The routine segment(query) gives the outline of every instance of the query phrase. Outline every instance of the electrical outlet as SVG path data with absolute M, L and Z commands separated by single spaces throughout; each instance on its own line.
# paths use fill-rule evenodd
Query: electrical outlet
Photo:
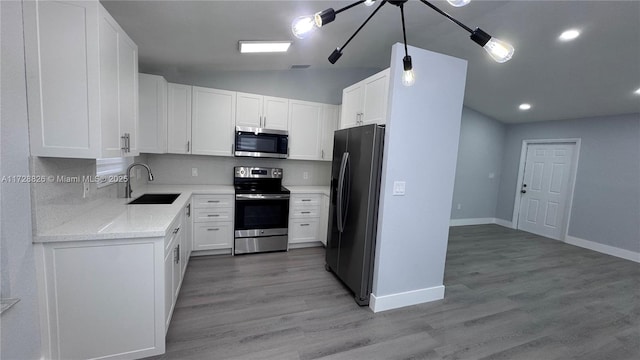
M 456 208 L 457 210 L 461 210 L 462 208 L 462 207 L 461 203 L 458 203 Z
M 83 182 L 83 193 L 82 197 L 85 198 L 86 198 L 89 193 L 90 189 L 90 183 L 88 182 Z
M 307 180 L 309 177 L 309 176 L 308 172 L 304 171 L 306 172 L 303 172 L 303 179 Z
M 404 181 L 394 181 L 393 188 L 393 195 L 396 196 L 404 196 L 405 194 L 406 182 Z
M 488 176 L 489 178 L 490 179 L 494 179 L 495 177 L 495 173 L 491 172 L 491 174 L 490 172 Z
M 198 175 L 198 168 L 191 168 L 191 176 L 193 177 L 197 177 Z

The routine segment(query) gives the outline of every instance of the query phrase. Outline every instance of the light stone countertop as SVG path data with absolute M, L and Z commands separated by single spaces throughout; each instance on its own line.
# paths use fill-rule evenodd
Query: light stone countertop
M 330 187 L 328 186 L 302 186 L 284 185 L 286 188 L 290 190 L 292 194 L 299 194 L 303 193 L 310 194 L 323 194 L 327 196 L 330 196 Z
M 34 238 L 34 243 L 81 241 L 116 239 L 156 237 L 165 237 L 170 226 L 192 195 L 203 194 L 212 194 L 231 195 L 235 194 L 233 185 L 147 185 L 146 187 L 134 190 L 131 199 L 117 198 L 97 199 L 93 210 L 85 214 L 42 233 L 37 234 Z M 171 204 L 157 205 L 127 205 L 127 202 L 145 193 L 180 193 L 179 197 Z

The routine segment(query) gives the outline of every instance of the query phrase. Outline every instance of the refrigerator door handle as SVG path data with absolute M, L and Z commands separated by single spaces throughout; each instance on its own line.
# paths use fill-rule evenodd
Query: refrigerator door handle
M 343 189 L 346 185 L 346 200 L 343 195 L 342 202 L 344 207 L 341 211 L 342 219 L 339 221 L 343 222 L 341 226 L 344 232 L 344 230 L 347 218 L 350 199 L 351 182 L 350 159 L 349 153 L 347 151 L 346 155 L 345 174 L 345 184 L 343 184 Z
M 344 229 L 343 226 L 344 224 L 342 220 L 343 218 L 342 212 L 343 208 L 343 198 L 345 174 L 348 157 L 348 152 L 344 152 L 342 157 L 338 179 L 337 199 L 336 214 L 336 219 L 339 233 L 342 233 Z

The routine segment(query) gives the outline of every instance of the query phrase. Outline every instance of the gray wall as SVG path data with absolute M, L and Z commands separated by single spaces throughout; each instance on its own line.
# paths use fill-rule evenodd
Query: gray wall
M 1 297 L 16 297 L 22 300 L 2 315 L 1 322 L 0 359 L 33 359 L 40 358 L 40 343 L 38 302 L 32 235 L 30 191 L 28 183 L 14 184 L 2 182 L 1 187 L 1 265 L 2 281 L 0 291 Z M 0 1 L 1 23 L 1 95 L 2 100 L 1 113 L 1 176 L 29 175 L 29 148 L 22 25 L 21 1 Z
M 254 93 L 265 95 L 282 97 L 333 104 L 342 104 L 342 89 L 359 81 L 381 70 L 364 68 L 350 69 L 333 68 L 325 69 L 307 69 L 272 71 L 237 71 L 205 73 L 197 72 L 178 72 L 167 69 L 157 69 L 141 66 L 140 71 L 152 74 L 162 75 L 170 82 L 235 91 Z
M 413 47 L 409 50 L 415 67 L 420 75 L 412 87 L 401 86 L 403 49 L 401 44 L 395 44 L 392 49 L 391 65 L 390 94 L 382 173 L 381 192 L 373 288 L 376 297 L 387 295 L 442 286 L 447 245 L 454 180 L 466 73 L 466 61 Z M 406 181 L 406 196 L 392 196 L 394 181 Z
M 527 139 L 581 138 L 581 148 L 576 178 L 572 213 L 570 218 L 568 235 L 575 237 L 632 251 L 640 251 L 640 114 L 630 115 L 524 124 L 507 126 L 505 144 L 503 152 L 502 174 L 496 214 L 497 218 L 511 221 L 512 216 L 522 142 Z
M 501 173 L 503 148 L 506 128 L 504 124 L 466 107 L 463 108 L 458 153 L 451 217 L 453 219 L 494 218 L 496 209 Z M 459 203 L 462 209 L 456 208 Z M 494 174 L 492 179 L 489 175 Z
M 283 168 L 283 185 L 305 185 L 310 186 L 321 185 L 328 186 L 330 181 L 331 162 L 321 161 L 312 161 L 269 159 L 261 159 L 226 157 L 191 155 L 165 154 L 147 154 L 148 162 L 154 174 L 153 184 L 206 184 L 229 185 L 233 183 L 233 166 L 259 166 Z M 194 167 L 198 169 L 198 177 L 191 177 L 191 171 Z M 303 173 L 307 171 L 308 179 L 304 179 Z

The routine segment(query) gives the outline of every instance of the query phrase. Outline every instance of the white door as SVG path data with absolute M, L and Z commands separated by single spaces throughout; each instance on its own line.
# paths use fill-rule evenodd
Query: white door
M 518 219 L 518 229 L 559 240 L 563 238 L 567 220 L 567 208 L 571 196 L 569 187 L 572 169 L 572 162 L 575 144 L 559 143 L 557 144 L 528 144 L 527 149 L 521 194 L 520 209 Z
M 237 92 L 236 95 L 237 102 L 236 109 L 236 117 L 235 124 L 236 126 L 260 128 L 262 123 L 263 97 L 264 96 L 253 94 Z
M 288 121 L 289 99 L 283 98 L 264 96 L 262 125 L 261 127 L 269 129 L 288 130 Z
M 232 141 L 234 133 L 236 93 L 231 91 L 212 89 L 193 86 L 192 99 L 192 154 L 227 156 L 232 156 Z

